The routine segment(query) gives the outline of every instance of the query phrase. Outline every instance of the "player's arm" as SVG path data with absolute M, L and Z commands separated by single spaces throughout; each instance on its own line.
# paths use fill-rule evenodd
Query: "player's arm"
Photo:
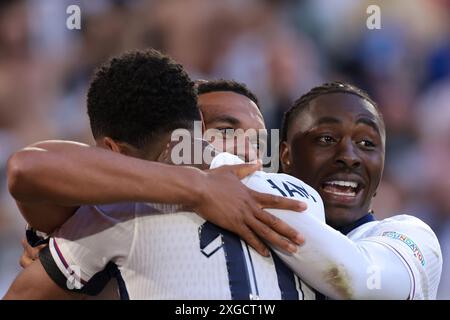
M 118 270 L 117 260 L 126 265 L 135 236 L 135 218 L 134 205 L 126 205 L 126 207 L 114 206 L 107 208 L 100 209 L 96 206 L 83 206 L 60 228 L 49 239 L 48 245 L 40 250 L 38 259 L 25 268 L 12 285 L 6 297 L 10 299 L 60 299 L 83 298 L 87 295 L 96 296 L 104 289 Z M 38 292 L 42 286 L 44 292 Z
M 27 268 L 23 269 L 14 281 L 3 299 L 8 300 L 54 300 L 83 299 L 84 295 L 79 293 L 75 293 L 62 288 L 51 279 L 45 270 L 40 260 L 39 259 L 32 262 Z
M 163 203 L 169 195 L 183 199 L 185 190 L 181 190 L 177 195 L 176 184 L 172 185 L 172 192 L 165 192 L 164 187 L 156 189 L 154 183 L 152 187 L 149 182 L 157 182 L 162 185 L 166 181 L 170 181 L 170 173 L 167 180 L 159 181 L 158 173 L 165 170 L 158 170 L 160 165 L 155 163 L 145 163 L 141 160 L 128 157 L 99 148 L 74 142 L 62 141 L 48 141 L 35 144 L 21 150 L 12 155 L 8 162 L 8 183 L 10 192 L 17 202 L 18 207 L 29 224 L 38 230 L 49 233 L 64 223 L 75 211 L 80 205 L 108 203 L 123 201 L 152 201 L 152 195 Z M 183 172 L 189 174 L 187 167 Z
M 315 218 L 310 214 L 293 215 L 281 211 L 277 212 L 271 211 L 278 217 L 292 226 L 304 236 L 305 242 L 294 254 L 288 254 L 274 248 L 276 252 L 296 274 L 320 292 L 333 299 L 395 299 L 402 300 L 410 298 L 411 289 L 414 284 L 411 280 L 410 271 L 399 256 L 391 249 L 379 243 L 372 241 L 354 241 Z
M 305 210 L 305 205 L 294 200 L 255 192 L 242 185 L 239 180 L 258 169 L 257 165 L 228 166 L 204 172 L 194 168 L 168 165 L 134 158 L 100 148 L 74 142 L 62 141 L 48 141 L 35 144 L 19 151 L 12 155 L 8 162 L 8 183 L 10 192 L 16 200 L 23 215 L 29 224 L 40 231 L 50 233 L 65 222 L 80 205 L 134 201 L 140 202 L 180 203 L 190 208 L 205 218 L 228 230 L 235 232 L 262 254 L 268 253 L 260 238 L 270 241 L 287 250 L 295 250 L 291 244 L 300 242 L 297 232 L 262 209 L 270 207 L 300 211 Z
M 200 173 L 196 169 L 185 167 L 175 167 L 127 156 L 104 149 L 70 141 L 44 141 L 25 148 L 13 154 L 8 161 L 8 181 L 10 192 L 19 203 L 34 204 L 55 204 L 72 208 L 85 204 L 96 204 L 111 203 L 119 201 L 158 201 L 168 203 L 192 203 L 193 194 L 200 195 L 200 189 L 191 184 L 200 179 Z M 186 184 L 185 179 L 191 180 Z

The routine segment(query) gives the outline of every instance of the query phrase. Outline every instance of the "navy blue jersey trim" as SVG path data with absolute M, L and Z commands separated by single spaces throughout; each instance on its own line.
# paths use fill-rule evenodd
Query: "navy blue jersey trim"
M 113 262 L 109 262 L 103 270 L 97 273 L 88 280 L 81 289 L 72 288 L 74 289 L 69 289 L 66 276 L 61 272 L 54 259 L 48 246 L 47 246 L 41 250 L 39 254 L 39 258 L 45 270 L 51 279 L 60 287 L 66 290 L 83 294 L 94 296 L 98 295 L 105 287 L 114 275 L 118 280 L 117 276 L 118 274 L 121 279 L 120 272 L 117 267 Z M 125 284 L 124 283 L 122 278 L 123 285 L 118 279 L 119 289 Z M 124 296 L 125 297 L 129 296 L 127 292 Z
M 222 236 L 222 240 L 228 274 L 231 297 L 232 300 L 249 300 L 251 293 L 250 275 L 248 273 L 248 268 L 240 238 L 236 235 L 209 222 L 205 222 L 199 229 L 200 247 L 201 250 L 205 249 L 211 242 L 219 236 Z M 207 255 L 208 257 L 212 255 Z
M 111 277 L 113 277 L 116 279 L 118 286 L 120 298 L 120 300 L 130 300 L 128 291 L 126 285 L 126 284 L 118 267 L 115 263 L 114 265 L 111 269 Z
M 366 223 L 371 222 L 376 220 L 373 214 L 371 213 L 369 213 L 352 223 L 348 225 L 341 227 L 335 229 L 339 231 L 343 234 L 346 235 L 358 227 Z
M 39 253 L 39 259 L 44 269 L 50 278 L 60 287 L 65 290 L 69 290 L 67 284 L 67 279 L 65 275 L 61 271 L 58 267 L 52 255 L 48 246 L 45 246 Z
M 250 264 L 252 272 L 253 280 L 255 287 L 256 295 L 259 296 L 259 292 L 256 277 L 255 270 L 252 259 L 250 251 L 247 243 L 245 243 L 246 248 L 249 259 Z
M 26 239 L 30 246 L 35 247 L 36 247 L 42 244 L 48 244 L 49 240 L 49 237 L 45 238 L 43 238 L 37 235 L 36 230 L 32 229 L 27 229 L 26 232 Z
M 271 253 L 275 266 L 277 273 L 278 283 L 281 294 L 281 300 L 299 300 L 299 293 L 297 290 L 295 280 L 295 276 L 292 270 L 288 268 L 284 262 L 272 251 Z

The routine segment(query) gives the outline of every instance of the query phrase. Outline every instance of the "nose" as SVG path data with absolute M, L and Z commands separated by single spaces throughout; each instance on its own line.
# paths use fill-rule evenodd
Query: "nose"
M 361 164 L 361 160 L 357 152 L 356 147 L 350 139 L 344 139 L 339 143 L 335 161 L 336 165 L 347 168 L 352 169 L 358 168 Z
M 231 153 L 237 156 L 246 162 L 250 162 L 258 159 L 258 150 L 257 145 L 253 144 L 251 139 L 243 134 L 239 134 L 235 133 L 232 137 L 227 137 L 221 141 L 222 145 L 224 151 Z
M 257 147 L 249 137 L 245 137 L 244 150 L 243 149 L 244 153 L 245 160 L 246 162 L 250 162 L 258 159 L 258 151 Z

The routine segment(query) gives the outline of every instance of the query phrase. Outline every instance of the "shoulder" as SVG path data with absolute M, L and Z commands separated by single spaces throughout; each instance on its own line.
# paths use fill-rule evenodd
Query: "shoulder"
M 433 230 L 424 222 L 420 219 L 416 217 L 408 215 L 398 215 L 382 220 L 379 224 L 378 228 L 382 230 L 382 235 L 394 239 L 408 242 L 414 239 L 418 242 L 435 249 L 434 252 L 441 252 L 439 242 L 437 237 Z
M 76 212 L 74 220 L 78 220 L 82 223 L 93 225 L 94 224 L 93 228 L 97 228 L 113 227 L 117 225 L 132 224 L 139 218 L 169 213 L 174 213 L 182 211 L 182 206 L 177 204 L 168 204 L 144 202 L 125 202 L 123 203 L 83 206 Z
M 74 215 L 79 219 L 92 221 L 93 220 L 97 220 L 97 222 L 104 220 L 110 224 L 128 220 L 134 217 L 138 204 L 133 202 L 129 202 L 125 203 L 106 204 L 100 205 L 89 205 L 81 206 Z
M 106 230 L 111 230 L 115 227 L 123 227 L 125 223 L 132 224 L 136 213 L 136 203 L 117 203 L 119 204 L 97 205 L 87 205 L 81 206 L 71 218 L 59 229 L 54 234 L 58 236 L 62 236 L 67 239 L 75 239 L 94 235 Z
M 433 299 L 436 297 L 437 289 L 442 270 L 442 253 L 438 239 L 432 229 L 424 222 L 416 217 L 408 215 L 399 215 L 376 222 L 370 223 L 370 226 L 366 227 L 366 232 L 361 233 L 356 240 L 365 241 L 374 241 L 385 246 L 401 258 L 411 272 L 413 287 L 411 297 L 415 299 L 420 298 Z
M 431 228 L 424 222 L 418 218 L 410 215 L 402 214 L 381 220 L 368 223 L 361 226 L 352 231 L 352 234 L 359 234 L 363 237 L 372 236 L 384 236 L 393 238 L 397 236 L 406 235 L 426 237 L 437 242 L 437 237 Z
M 404 214 L 398 215 L 388 218 L 382 220 L 377 223 L 374 227 L 375 229 L 380 228 L 384 229 L 387 228 L 392 228 L 390 229 L 401 231 L 413 233 L 424 233 L 429 235 L 437 239 L 436 235 L 430 227 L 424 222 L 420 219 L 414 216 Z
M 378 239 L 383 242 L 393 245 L 411 249 L 414 254 L 424 263 L 422 253 L 425 253 L 425 256 L 432 255 L 438 262 L 442 260 L 441 248 L 437 236 L 427 224 L 418 218 L 410 215 L 398 215 L 385 219 L 369 223 L 365 226 L 360 226 L 361 230 L 354 232 L 350 237 L 354 240 Z

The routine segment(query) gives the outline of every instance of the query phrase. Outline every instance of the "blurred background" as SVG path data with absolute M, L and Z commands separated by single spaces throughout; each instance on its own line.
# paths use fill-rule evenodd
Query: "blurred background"
M 12 152 L 38 140 L 51 139 L 69 139 L 92 143 L 85 107 L 86 92 L 93 69 L 109 57 L 128 49 L 152 47 L 162 50 L 184 65 L 193 79 L 227 78 L 245 82 L 259 97 L 268 128 L 279 128 L 282 115 L 294 100 L 314 86 L 332 80 L 348 81 L 368 91 L 380 107 L 387 125 L 387 143 L 386 168 L 380 190 L 375 199 L 374 210 L 379 219 L 403 213 L 418 216 L 431 226 L 439 238 L 444 257 L 444 265 L 438 299 L 450 299 L 450 93 L 450 0 L 396 0 L 392 1 L 336 0 L 293 1 L 287 0 L 151 0 L 147 1 L 65 0 L 0 0 L 0 297 L 4 294 L 20 268 L 19 259 L 22 252 L 20 241 L 24 234 L 25 224 L 7 191 L 5 169 L 6 160 Z M 372 3 L 381 7 L 381 30 L 369 30 L 366 26 L 367 8 Z M 66 29 L 67 6 L 77 4 L 81 10 L 81 30 Z

